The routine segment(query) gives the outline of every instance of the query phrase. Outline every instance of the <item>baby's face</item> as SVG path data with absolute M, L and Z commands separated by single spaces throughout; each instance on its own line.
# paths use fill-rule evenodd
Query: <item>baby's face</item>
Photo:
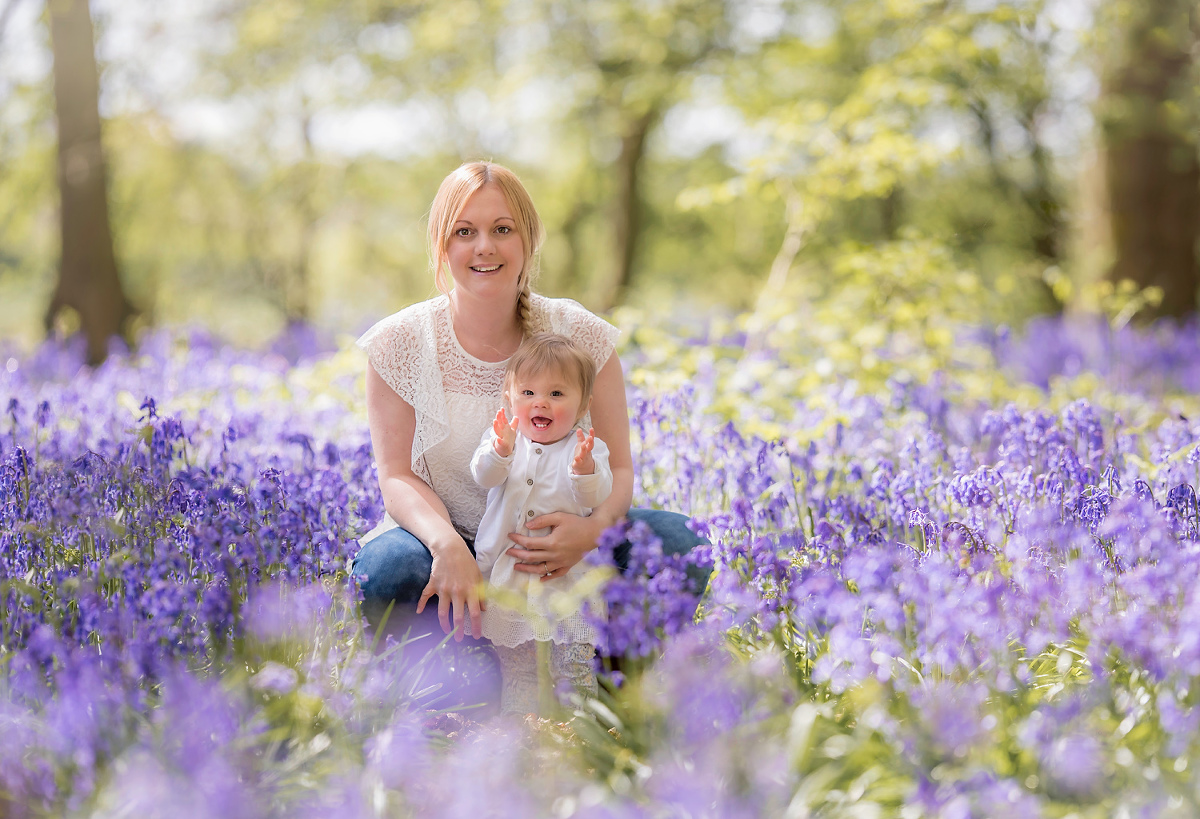
M 570 433 L 581 414 L 581 389 L 577 380 L 558 371 L 515 375 L 506 393 L 509 403 L 518 422 L 518 431 L 527 438 L 538 443 L 548 444 L 557 442 Z

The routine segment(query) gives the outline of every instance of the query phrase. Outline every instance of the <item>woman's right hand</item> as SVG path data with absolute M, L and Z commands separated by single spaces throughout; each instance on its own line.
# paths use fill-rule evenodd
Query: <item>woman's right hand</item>
M 467 635 L 481 636 L 481 612 L 486 609 L 486 602 L 482 594 L 483 580 L 475 558 L 461 539 L 456 543 L 431 551 L 433 559 L 429 582 L 418 601 L 416 612 L 421 613 L 430 597 L 436 594 L 438 598 L 438 617 L 443 631 L 449 634 L 453 630 L 456 641 L 462 641 L 465 625 Z

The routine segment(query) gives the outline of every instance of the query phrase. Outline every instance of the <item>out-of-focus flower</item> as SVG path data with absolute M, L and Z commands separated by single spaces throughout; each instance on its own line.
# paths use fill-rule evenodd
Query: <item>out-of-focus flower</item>
M 332 598 L 318 583 L 296 587 L 286 583 L 271 582 L 258 587 L 252 591 L 246 603 L 243 615 L 247 632 L 263 642 L 304 639 L 311 639 L 319 623 L 330 610 Z
M 262 692 L 275 695 L 286 695 L 295 689 L 299 681 L 299 676 L 295 669 L 273 662 L 266 662 L 252 677 L 250 681 L 251 687 Z
M 1071 797 L 1088 797 L 1096 795 L 1106 779 L 1104 749 L 1098 738 L 1087 733 L 1075 732 L 1053 739 L 1042 753 L 1042 764 L 1052 787 Z

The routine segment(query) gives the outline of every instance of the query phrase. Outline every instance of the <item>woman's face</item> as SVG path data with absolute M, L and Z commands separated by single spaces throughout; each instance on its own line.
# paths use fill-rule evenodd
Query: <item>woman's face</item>
M 486 184 L 469 197 L 452 229 L 447 248 L 447 257 L 456 291 L 461 291 L 459 298 L 466 296 L 496 303 L 515 304 L 518 283 L 524 262 L 524 247 L 511 212 L 501 190 L 493 184 Z

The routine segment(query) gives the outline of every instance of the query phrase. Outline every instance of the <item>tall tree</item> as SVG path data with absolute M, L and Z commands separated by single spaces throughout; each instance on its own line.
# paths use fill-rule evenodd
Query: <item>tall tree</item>
M 649 138 L 670 106 L 687 96 L 692 79 L 705 72 L 720 73 L 718 62 L 732 53 L 731 32 L 736 10 L 731 3 L 708 0 L 668 0 L 658 3 L 632 3 L 627 0 L 593 0 L 583 3 L 560 0 L 545 0 L 537 13 L 553 35 L 545 40 L 545 50 L 528 55 L 549 71 L 561 75 L 565 86 L 579 89 L 568 119 L 577 119 L 593 138 L 610 138 L 616 148 L 609 164 L 612 186 L 609 208 L 611 260 L 606 271 L 602 271 L 595 305 L 605 310 L 623 301 L 632 282 L 644 223 L 642 182 Z
M 1155 314 L 1180 317 L 1196 311 L 1200 269 L 1196 243 L 1200 240 L 1200 157 L 1194 112 L 1195 51 L 1200 42 L 1200 14 L 1191 0 L 1114 0 L 1109 9 L 1119 22 L 1120 39 L 1111 45 L 1110 62 L 1104 76 L 1100 112 L 1114 259 L 1109 275 L 1115 283 L 1129 278 L 1141 287 L 1161 287 L 1163 297 Z
M 48 330 L 65 307 L 77 311 L 87 343 L 87 359 L 93 366 L 105 360 L 110 338 L 126 331 L 134 311 L 124 293 L 115 258 L 108 210 L 106 173 L 98 103 L 99 79 L 95 55 L 94 32 L 88 0 L 49 0 L 49 12 L 52 44 L 56 118 L 58 123 L 58 179 L 61 201 L 61 255 L 58 280 L 45 320 Z

